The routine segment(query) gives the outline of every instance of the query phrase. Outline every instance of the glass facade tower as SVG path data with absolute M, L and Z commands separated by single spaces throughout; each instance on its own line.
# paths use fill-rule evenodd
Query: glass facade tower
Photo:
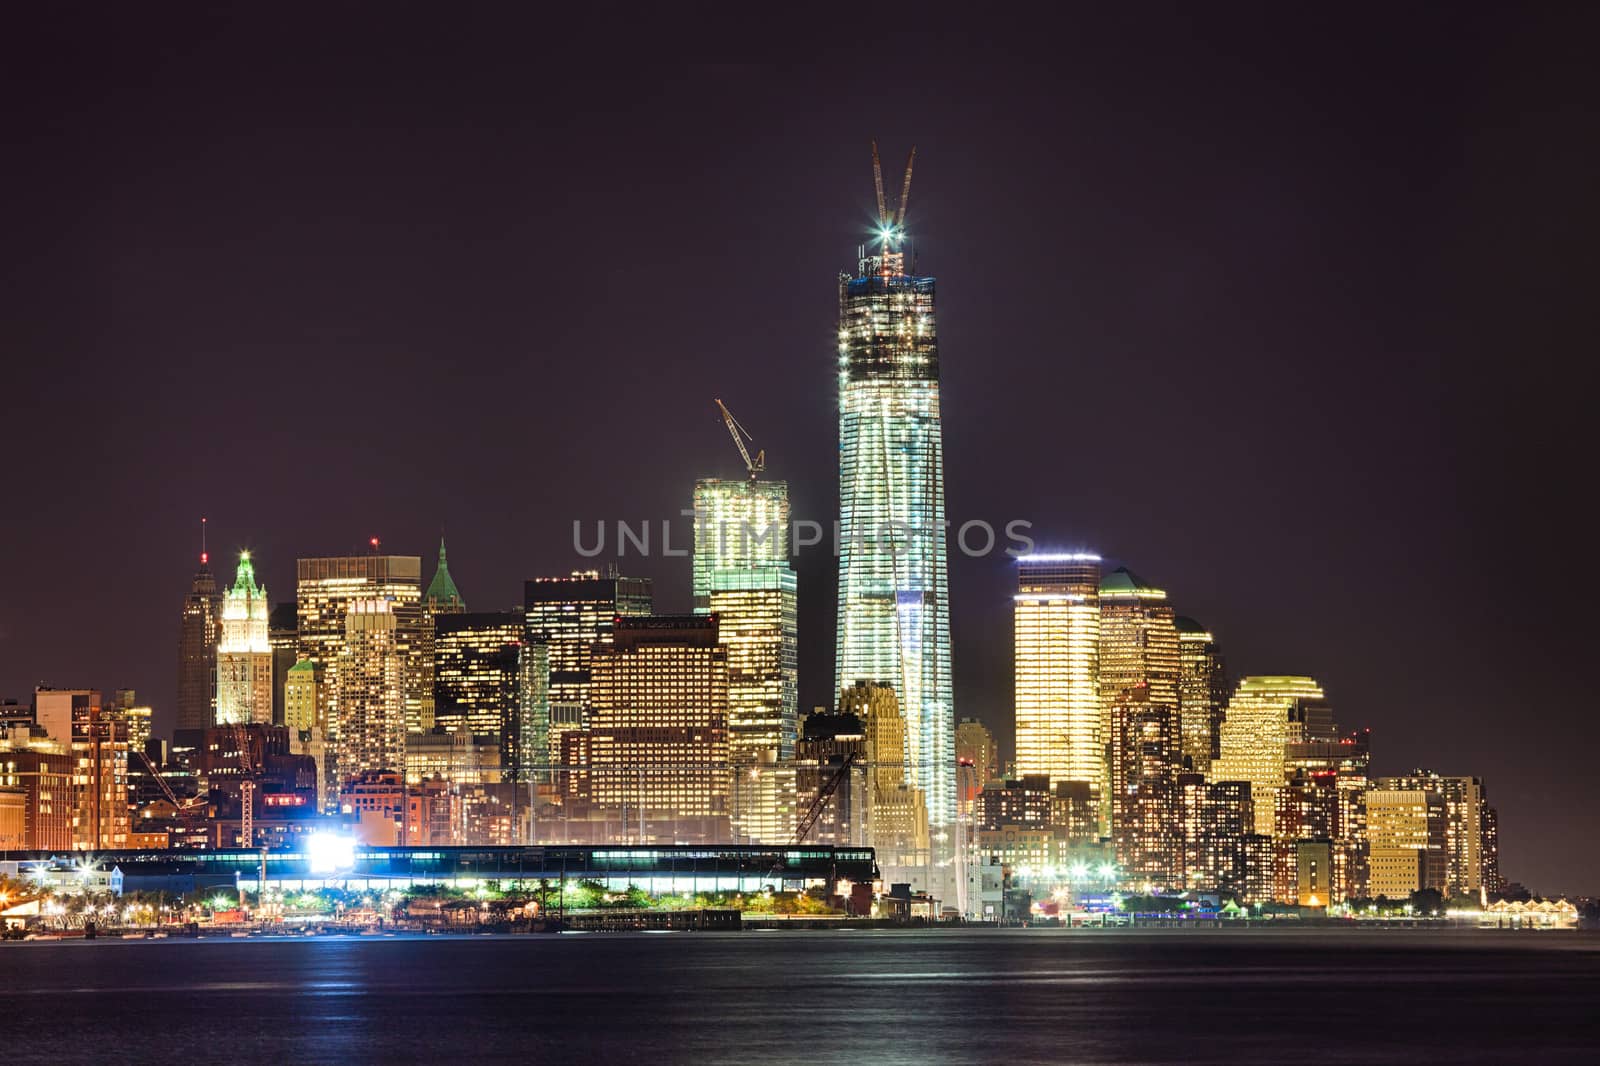
M 789 508 L 786 481 L 700 479 L 694 489 L 695 530 L 693 566 L 694 612 L 718 616 L 722 642 L 728 646 L 730 755 L 736 764 L 749 767 L 773 751 L 779 759 L 793 758 L 797 728 L 797 585 L 787 552 Z
M 895 689 L 906 723 L 906 770 L 910 785 L 924 790 L 931 825 L 947 827 L 956 817 L 955 759 L 938 350 L 934 313 L 935 279 L 907 273 L 899 230 L 885 227 L 878 255 L 861 255 L 856 276 L 841 276 L 838 357 L 840 393 L 840 514 L 835 687 L 840 693 L 859 680 L 889 684 Z
M 1256 832 L 1269 836 L 1273 833 L 1276 796 L 1284 784 L 1289 745 L 1310 742 L 1331 742 L 1337 739 L 1332 713 L 1320 684 L 1310 677 L 1294 675 L 1249 676 L 1241 680 L 1227 707 L 1220 731 L 1220 753 L 1210 769 L 1213 781 L 1249 781 L 1255 805 Z
M 613 568 L 603 576 L 597 571 L 575 571 L 564 577 L 539 577 L 524 583 L 525 643 L 546 646 L 546 670 L 544 746 L 553 764 L 562 750 L 562 735 L 587 728 L 590 711 L 591 662 L 594 646 L 611 644 L 615 619 L 651 615 L 653 596 L 651 579 L 620 576 Z
M 1018 591 L 1014 598 L 1014 657 L 1017 775 L 1048 775 L 1052 786 L 1064 781 L 1086 782 L 1097 797 L 1104 791 L 1106 735 L 1098 686 L 1100 626 L 1100 557 L 1087 553 L 1025 555 L 1018 559 Z
M 1220 727 L 1228 696 L 1225 664 L 1213 634 L 1193 618 L 1179 616 L 1174 619 L 1179 645 L 1179 699 L 1183 755 L 1190 770 L 1203 774 L 1209 772 L 1212 761 L 1220 756 Z

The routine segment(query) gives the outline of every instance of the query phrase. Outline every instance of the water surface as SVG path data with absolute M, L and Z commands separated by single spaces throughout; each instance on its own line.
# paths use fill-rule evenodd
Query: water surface
M 1600 938 L 1572 933 L 1289 931 L 1251 928 L 1215 932 L 984 930 L 595 934 L 526 937 L 149 940 L 0 944 L 0 982 L 6 993 L 3 1056 L 6 1063 L 140 1060 L 242 1062 L 810 1062 L 814 1063 L 1063 1062 L 1439 1063 L 1600 1061 Z

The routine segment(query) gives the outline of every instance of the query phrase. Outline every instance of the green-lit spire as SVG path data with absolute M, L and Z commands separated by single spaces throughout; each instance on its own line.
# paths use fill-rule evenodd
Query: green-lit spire
M 425 598 L 431 608 L 438 612 L 465 611 L 465 604 L 448 570 L 445 542 L 441 536 L 437 568 L 434 576 L 427 589 Z
M 264 597 L 265 589 L 258 585 L 249 551 L 241 551 L 235 581 L 228 595 L 242 598 L 257 597 Z

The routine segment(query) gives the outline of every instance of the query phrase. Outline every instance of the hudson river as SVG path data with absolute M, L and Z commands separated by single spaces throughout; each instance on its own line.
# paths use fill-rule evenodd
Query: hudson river
M 122 1061 L 324 1063 L 640 1061 L 644 1062 L 981 1063 L 1028 1062 L 1499 1063 L 1600 1061 L 1600 936 L 1566 933 L 1287 931 L 1257 928 L 1217 932 L 907 931 L 579 934 L 516 937 L 96 941 L 0 945 L 4 1062 Z

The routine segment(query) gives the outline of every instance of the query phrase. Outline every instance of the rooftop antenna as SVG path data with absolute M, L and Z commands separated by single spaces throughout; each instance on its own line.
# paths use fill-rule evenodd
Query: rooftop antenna
M 209 557 L 207 547 L 206 537 L 207 523 L 207 518 L 202 515 L 202 551 L 200 555 L 200 561 L 202 565 L 207 565 Z

